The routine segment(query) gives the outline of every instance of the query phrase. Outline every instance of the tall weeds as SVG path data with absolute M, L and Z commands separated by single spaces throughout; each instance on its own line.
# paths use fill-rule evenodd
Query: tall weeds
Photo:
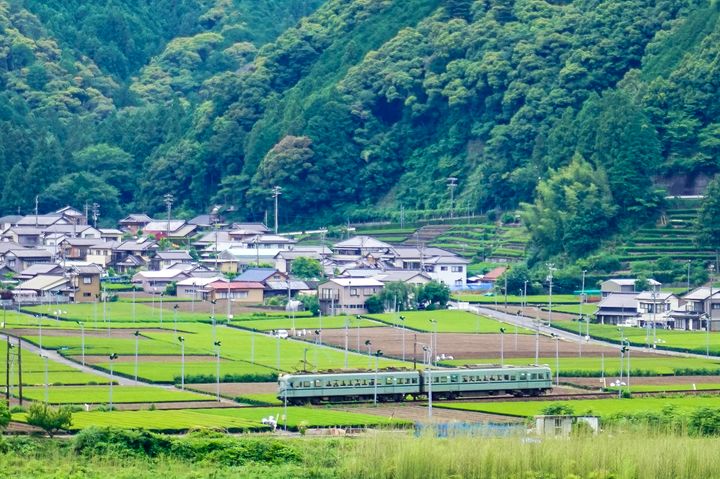
M 693 438 L 682 435 L 653 435 L 638 431 L 616 435 L 608 433 L 567 438 L 546 438 L 530 439 L 518 436 L 497 438 L 471 437 L 440 439 L 429 437 L 387 437 L 379 436 L 359 441 L 353 453 L 347 456 L 341 474 L 345 477 L 408 479 L 412 478 L 517 479 L 553 478 L 562 479 L 647 479 L 720 478 L 720 457 L 717 453 L 720 442 L 719 438 Z

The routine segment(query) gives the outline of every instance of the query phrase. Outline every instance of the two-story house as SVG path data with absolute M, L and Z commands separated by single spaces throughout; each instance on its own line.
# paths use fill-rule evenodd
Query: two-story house
M 367 310 L 365 304 L 366 300 L 370 297 L 380 292 L 384 287 L 384 283 L 372 278 L 334 278 L 322 283 L 318 287 L 318 297 L 320 304 L 320 308 L 323 315 L 354 314 L 366 314 Z

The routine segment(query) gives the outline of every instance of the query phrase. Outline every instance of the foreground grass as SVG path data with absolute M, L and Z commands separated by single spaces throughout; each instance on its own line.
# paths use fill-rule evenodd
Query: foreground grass
M 261 439 L 218 437 L 200 433 L 182 438 L 158 438 L 139 436 L 137 441 L 131 442 L 110 433 L 108 439 L 120 439 L 123 444 L 98 441 L 78 447 L 77 441 L 11 439 L 5 448 L 8 452 L 0 455 L 0 476 L 24 479 L 74 478 L 154 479 L 160 477 L 183 479 L 198 478 L 301 478 L 435 479 L 458 478 L 491 479 L 507 478 L 526 479 L 708 479 L 720 477 L 720 457 L 716 452 L 720 444 L 719 438 L 691 438 L 683 435 L 655 434 L 649 432 L 563 438 L 489 437 L 457 437 L 441 439 L 425 436 L 417 438 L 407 434 L 381 434 L 356 440 L 342 439 Z M 145 451 L 140 445 L 162 445 L 158 450 Z
M 712 448 L 720 446 L 720 439 L 693 439 L 686 437 L 666 436 L 614 435 L 604 434 L 599 436 L 576 437 L 571 440 L 547 438 L 528 441 L 520 437 L 494 438 L 453 438 L 442 440 L 426 437 L 420 439 L 383 437 L 360 441 L 345 461 L 343 475 L 349 477 L 407 479 L 421 477 L 429 479 L 460 478 L 493 479 L 498 478 L 547 479 L 651 479 L 720 478 L 720 458 Z

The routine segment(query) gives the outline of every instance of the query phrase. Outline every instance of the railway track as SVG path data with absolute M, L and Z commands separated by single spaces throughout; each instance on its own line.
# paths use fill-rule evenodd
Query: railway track
M 461 403 L 476 402 L 518 402 L 541 401 L 563 401 L 576 400 L 609 399 L 617 397 L 617 392 L 584 392 L 580 393 L 571 393 L 537 396 L 517 397 L 509 395 L 486 396 L 476 396 L 464 397 L 453 399 L 433 399 L 436 401 Z M 705 390 L 688 390 L 668 391 L 642 392 L 632 393 L 633 397 L 655 397 L 673 395 L 720 395 L 720 389 L 709 389 Z M 337 405 L 353 405 L 372 404 L 372 401 L 343 401 L 339 402 L 322 403 L 318 406 Z M 416 401 L 408 400 L 399 402 L 389 401 L 377 401 L 383 404 L 427 404 L 427 399 L 420 399 Z

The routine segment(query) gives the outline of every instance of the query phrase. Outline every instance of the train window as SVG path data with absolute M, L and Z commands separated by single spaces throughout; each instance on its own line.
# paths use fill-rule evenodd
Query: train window
M 532 373 L 530 376 L 530 380 L 535 380 L 537 379 L 537 375 L 536 373 Z
M 371 380 L 368 380 L 369 385 L 372 386 L 373 386 L 375 382 L 374 379 L 369 379 Z
M 393 384 L 393 378 L 386 378 L 386 384 L 389 385 Z
M 369 385 L 368 384 L 368 380 L 367 379 L 363 379 L 362 381 L 362 385 L 365 386 Z
M 524 372 L 523 372 L 521 373 L 520 374 L 520 380 L 526 380 L 526 375 L 528 375 Z
M 310 387 L 310 381 L 304 381 L 303 383 L 303 387 Z
M 333 381 L 332 386 L 334 387 L 338 387 L 338 381 Z
M 467 383 L 468 381 L 468 377 L 466 376 L 462 376 L 462 381 L 463 383 Z
M 504 374 L 504 378 L 507 382 L 508 381 L 510 380 L 510 376 L 506 374 L 505 376 Z
M 320 380 L 316 380 L 315 383 L 315 387 L 321 387 L 322 385 L 322 381 Z
M 412 378 L 412 384 L 417 384 L 418 381 L 417 378 Z
M 458 375 L 451 375 L 450 380 L 451 382 L 456 383 L 458 382 Z
M 440 382 L 442 383 L 446 383 L 448 382 L 448 378 L 447 376 L 443 376 L 440 378 Z
M 439 382 L 439 378 L 438 377 L 434 377 L 432 382 L 434 383 L 438 383 Z

